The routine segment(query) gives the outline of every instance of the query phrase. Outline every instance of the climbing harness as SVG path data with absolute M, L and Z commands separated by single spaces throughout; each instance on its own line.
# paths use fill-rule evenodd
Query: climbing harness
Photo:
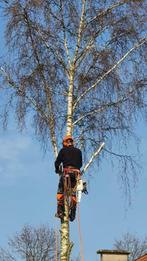
M 71 192 L 71 191 L 75 192 L 76 191 L 77 183 L 77 182 L 80 178 L 81 174 L 80 175 L 80 170 L 73 168 L 64 168 L 63 171 L 63 175 L 64 181 L 66 188 L 67 191 Z M 75 185 L 72 189 L 71 186 L 71 180 L 70 182 L 71 178 L 71 175 L 75 175 Z
M 68 217 L 71 210 L 72 211 L 73 206 L 74 208 L 74 204 L 76 205 L 77 202 L 76 195 L 77 184 L 80 178 L 80 171 L 78 169 L 70 168 L 64 168 L 63 172 L 63 176 L 64 192 L 64 200 L 66 200 L 68 208 Z
M 60 192 L 60 190 L 57 194 L 58 206 L 57 214 L 55 216 L 59 218 L 63 219 L 64 215 L 64 210 L 65 204 L 69 213 L 66 212 L 71 221 L 73 221 L 75 218 L 76 210 L 76 206 L 81 200 L 82 193 L 88 194 L 87 188 L 86 186 L 86 182 L 81 179 L 81 174 L 80 170 L 76 169 L 72 167 L 70 167 L 62 169 L 62 172 L 60 171 L 62 185 L 60 186 L 63 186 L 63 192 Z

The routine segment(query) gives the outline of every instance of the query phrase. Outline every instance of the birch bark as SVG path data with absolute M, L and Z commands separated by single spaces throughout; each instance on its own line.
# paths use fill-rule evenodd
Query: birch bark
M 73 244 L 74 243 L 70 242 L 70 237 L 69 218 L 69 214 L 68 205 L 66 199 L 64 198 L 65 215 L 64 218 L 63 222 L 61 222 L 61 255 L 60 260 L 63 261 L 69 261 L 71 249 L 72 249 Z M 72 65 L 71 68 L 69 78 L 69 88 L 67 102 L 67 125 L 66 134 L 68 135 L 72 135 L 73 125 L 73 92 L 74 86 L 73 88 L 74 78 L 74 68 Z
M 82 0 L 82 9 L 79 27 L 78 33 L 77 44 L 75 50 L 74 58 L 72 64 L 71 62 L 68 58 L 70 68 L 69 79 L 69 86 L 67 102 L 67 124 L 66 135 L 72 135 L 73 129 L 73 102 L 74 82 L 74 77 L 77 59 L 80 45 L 81 39 L 82 29 L 84 22 L 85 8 L 86 0 Z M 69 235 L 70 235 L 69 230 L 69 226 L 68 207 L 67 202 L 64 198 L 65 214 L 65 215 L 63 223 L 61 223 L 61 261 L 69 261 L 70 257 L 70 254 L 73 244 L 70 240 Z M 66 51 L 68 57 L 68 52 L 67 47 L 66 45 Z

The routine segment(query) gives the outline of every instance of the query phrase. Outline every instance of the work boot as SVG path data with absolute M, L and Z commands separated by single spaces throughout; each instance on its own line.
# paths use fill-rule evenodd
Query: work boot
M 71 207 L 69 215 L 69 218 L 71 222 L 75 220 L 76 214 L 76 205 L 75 205 Z
M 64 206 L 62 205 L 58 205 L 57 208 L 57 214 L 56 212 L 55 217 L 60 218 L 62 221 L 64 217 Z

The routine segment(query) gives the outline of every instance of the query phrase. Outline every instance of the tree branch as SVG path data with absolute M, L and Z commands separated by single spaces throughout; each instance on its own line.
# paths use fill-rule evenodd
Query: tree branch
M 46 123 L 50 124 L 50 119 L 49 121 L 48 116 L 37 103 L 32 97 L 29 97 L 29 96 L 25 94 L 25 97 L 32 106 L 33 109 L 39 113 L 42 118 L 46 121 Z M 24 94 L 23 92 L 15 83 L 9 76 L 6 72 L 2 66 L 1 65 L 0 70 L 1 74 L 3 75 L 7 83 L 14 89 L 15 89 L 17 95 L 19 96 L 23 96 Z M 55 157 L 56 157 L 58 153 L 58 149 L 56 143 L 54 143 L 54 151 Z
M 83 171 L 85 173 L 89 167 L 93 162 L 95 158 L 96 158 L 103 148 L 105 144 L 104 141 L 99 147 L 93 154 L 87 164 L 84 166 Z
M 67 43 L 67 40 L 66 33 L 64 20 L 63 9 L 63 4 L 62 0 L 60 0 L 60 6 L 62 18 L 62 23 L 64 38 L 64 44 L 65 50 L 67 57 L 69 67 L 71 67 L 71 62 L 70 58 L 69 51 Z
M 105 15 L 110 12 L 114 9 L 128 2 L 129 2 L 129 0 L 125 0 L 121 2 L 119 2 L 111 6 L 105 10 L 100 12 L 99 14 L 94 17 L 89 21 L 87 23 L 84 28 L 84 30 L 86 29 L 87 25 L 88 25 L 96 19 L 100 17 Z M 87 44 L 86 48 L 84 48 L 78 57 L 77 60 L 79 60 L 79 62 L 78 67 L 80 63 L 83 60 L 83 56 L 85 56 L 87 52 L 88 51 L 93 47 L 94 39 L 92 40 L 90 40 L 88 46 Z M 94 38 L 98 37 L 100 35 L 104 32 L 104 30 L 108 28 L 108 26 L 105 26 L 103 29 L 95 33 L 95 34 Z
M 106 78 L 106 76 L 107 76 L 126 59 L 126 57 L 130 55 L 134 50 L 138 48 L 142 45 L 147 41 L 147 38 L 144 38 L 142 39 L 136 44 L 127 52 L 120 58 L 122 59 L 120 59 L 106 72 L 99 78 L 97 79 L 95 83 L 82 93 L 77 99 L 73 107 L 73 109 L 74 111 L 77 105 L 85 95 L 91 91 L 92 89 L 96 88 L 96 87 L 100 82 Z
M 95 40 L 91 39 L 84 49 L 80 52 L 76 60 L 77 65 L 76 63 L 76 65 L 77 69 L 80 65 L 80 64 L 83 60 L 88 52 L 91 51 L 91 50 L 94 46 L 94 41 Z
M 49 45 L 42 34 L 42 32 L 41 32 L 39 27 L 35 27 L 34 30 L 36 30 L 39 34 L 39 36 L 48 50 L 51 50 L 59 62 L 63 67 L 67 74 L 67 76 L 69 76 L 69 72 L 67 67 L 64 61 L 57 51 L 54 47 Z
M 47 82 L 46 81 L 44 74 L 41 70 L 40 72 L 40 77 L 42 78 L 44 85 L 44 91 L 46 95 L 47 99 L 47 104 L 49 112 L 50 112 L 49 123 L 48 125 L 50 130 L 51 141 L 53 146 L 55 157 L 57 157 L 58 152 L 57 148 L 57 144 L 55 132 L 55 119 L 53 111 L 52 94 Z M 40 65 L 40 59 L 38 53 L 38 52 L 35 45 L 35 41 L 33 37 L 31 23 L 30 19 L 29 19 L 27 11 L 24 8 L 24 17 L 26 22 L 27 28 L 28 26 L 29 36 L 31 40 L 32 46 L 32 47 L 37 64 Z
M 77 58 L 80 46 L 81 38 L 84 25 L 85 8 L 86 4 L 86 0 L 82 0 L 82 11 L 80 19 L 79 29 L 78 34 L 77 43 L 75 51 L 74 60 L 73 62 L 75 65 Z
M 17 86 L 12 79 L 11 79 L 2 66 L 1 65 L 0 70 L 1 74 L 3 75 L 6 81 L 12 88 L 16 90 L 16 94 L 19 96 L 22 96 L 23 94 L 23 93 L 19 87 L 17 87 Z M 41 109 L 33 98 L 26 95 L 25 94 L 26 99 L 30 102 L 31 105 L 32 103 L 33 108 L 39 112 L 40 112 L 42 117 L 47 121 L 48 119 L 47 114 L 41 110 Z
M 101 11 L 98 15 L 94 16 L 92 19 L 87 22 L 86 26 L 90 23 L 97 19 L 98 18 L 105 15 L 110 12 L 114 9 L 130 1 L 128 0 L 124 0 L 124 1 L 116 3 L 109 7 L 105 10 Z
M 104 104 L 101 106 L 100 106 L 97 108 L 82 115 L 76 120 L 75 121 L 73 124 L 74 127 L 76 125 L 85 118 L 89 116 L 94 115 L 96 113 L 102 112 L 103 111 L 109 107 L 115 106 L 113 107 L 115 107 L 120 104 L 128 100 L 130 95 L 134 92 L 134 88 L 133 88 L 127 92 L 124 97 L 122 97 L 119 99 L 115 101 L 109 102 L 111 103 Z

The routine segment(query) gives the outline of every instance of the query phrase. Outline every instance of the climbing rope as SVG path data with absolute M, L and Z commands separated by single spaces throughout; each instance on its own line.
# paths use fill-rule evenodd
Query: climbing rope
M 75 192 L 76 192 L 77 184 L 77 183 L 79 179 L 80 173 L 81 172 L 76 169 L 72 168 L 73 169 L 64 168 L 64 192 L 65 200 L 67 201 L 68 209 L 68 213 L 70 208 L 71 208 L 71 204 L 69 204 L 73 201 L 71 199 L 72 197 L 72 193 Z M 74 187 L 72 187 L 71 182 L 70 172 L 71 173 L 75 173 L 76 181 L 76 183 Z
M 65 171 L 64 174 L 64 205 L 66 204 L 65 202 L 67 202 L 67 216 L 69 216 L 70 207 L 71 195 L 71 182 L 69 174 Z
M 64 191 L 65 195 L 68 205 L 68 213 L 69 211 L 69 206 L 70 208 L 69 204 L 70 198 L 72 194 L 72 191 L 76 191 L 77 184 L 76 184 L 75 188 L 71 188 L 71 183 L 70 176 L 68 172 L 65 172 L 68 170 L 65 170 L 64 177 Z M 80 219 L 80 205 L 78 201 L 77 203 L 77 213 L 78 211 L 77 215 L 78 229 L 79 238 L 80 248 L 80 257 L 81 261 L 84 261 L 84 258 L 83 243 L 81 230 Z M 80 176 L 80 172 L 78 172 L 77 175 L 77 183 L 78 181 Z
M 70 177 L 68 173 L 64 173 L 64 192 L 65 196 L 69 196 L 71 193 L 71 182 Z
M 77 217 L 78 225 L 79 241 L 80 245 L 80 255 L 81 261 L 84 261 L 84 256 L 83 243 L 81 230 L 80 219 L 80 205 L 81 204 L 77 203 L 77 207 L 78 213 Z

